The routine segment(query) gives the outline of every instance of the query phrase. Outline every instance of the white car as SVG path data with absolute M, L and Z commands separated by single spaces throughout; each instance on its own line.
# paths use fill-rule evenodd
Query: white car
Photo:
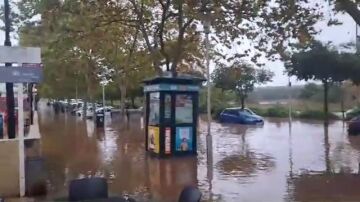
M 86 112 L 86 117 L 90 116 L 88 114 L 94 113 L 92 112 L 93 110 L 94 109 L 90 106 L 88 106 Z M 84 110 L 82 106 L 81 108 L 76 111 L 76 115 L 80 116 L 84 116 L 83 115 Z
M 105 106 L 105 111 L 105 115 L 110 115 L 112 111 L 113 107 L 111 106 Z M 98 108 L 96 109 L 96 113 L 102 113 L 104 109 L 103 107 Z

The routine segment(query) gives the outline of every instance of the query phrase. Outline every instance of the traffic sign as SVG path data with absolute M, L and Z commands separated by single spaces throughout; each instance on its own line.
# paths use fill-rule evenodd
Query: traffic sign
M 39 83 L 42 81 L 43 77 L 43 68 L 35 67 L 6 67 L 2 66 L 1 68 L 0 66 L 0 83 Z
M 25 63 L 41 63 L 41 49 L 36 47 L 18 47 L 0 46 L 0 63 L 16 63 L 20 64 Z

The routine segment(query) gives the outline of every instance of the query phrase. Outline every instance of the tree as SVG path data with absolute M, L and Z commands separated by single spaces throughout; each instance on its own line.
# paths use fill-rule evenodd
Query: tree
M 288 40 L 296 39 L 302 42 L 309 41 L 310 35 L 315 33 L 312 28 L 320 16 L 315 6 L 310 8 L 308 3 L 301 1 L 292 1 L 288 2 L 276 1 L 274 5 L 272 0 L 260 1 L 203 1 L 143 0 L 115 1 L 111 0 L 76 1 L 70 0 L 45 0 L 33 1 L 21 0 L 16 4 L 20 11 L 15 22 L 21 35 L 21 41 L 38 41 L 45 51 L 44 59 L 46 68 L 52 79 L 45 82 L 47 91 L 55 93 L 60 81 L 58 77 L 73 78 L 65 82 L 74 84 L 78 79 L 71 74 L 79 75 L 87 88 L 84 92 L 92 99 L 95 93 L 92 89 L 96 89 L 99 83 L 98 74 L 101 69 L 97 59 L 105 60 L 105 64 L 114 69 L 113 81 L 118 84 L 122 100 L 126 97 L 127 88 L 133 89 L 134 75 L 138 78 L 153 75 L 155 70 L 159 73 L 165 68 L 174 72 L 202 68 L 204 51 L 202 32 L 202 24 L 208 14 L 212 32 L 211 37 L 212 41 L 222 45 L 226 49 L 230 49 L 236 44 L 241 44 L 247 40 L 253 46 L 254 50 L 247 49 L 242 52 L 236 53 L 234 57 L 223 54 L 224 50 L 214 50 L 211 56 L 228 60 L 232 62 L 236 58 L 242 56 L 251 57 L 252 63 L 257 63 L 261 55 L 257 52 L 266 52 L 269 58 L 282 51 L 287 44 Z M 67 69 L 68 75 L 63 75 L 54 68 Z M 42 16 L 38 20 L 35 16 Z
M 325 121 L 328 122 L 328 101 L 329 87 L 335 83 L 338 83 L 351 78 L 350 74 L 351 70 L 355 69 L 359 69 L 357 65 L 359 60 L 353 55 L 351 58 L 349 54 L 341 54 L 334 50 L 324 45 L 319 42 L 316 42 L 312 45 L 310 50 L 305 50 L 293 55 L 291 60 L 292 64 L 286 67 L 289 75 L 295 76 L 300 80 L 317 80 L 322 82 L 324 93 L 324 105 Z
M 265 83 L 271 81 L 274 74 L 266 69 L 257 69 L 247 63 L 240 61 L 235 61 L 232 65 L 228 66 L 222 65 L 215 70 L 212 76 L 213 81 L 216 87 L 220 88 L 224 90 L 232 90 L 238 93 L 241 103 L 241 107 L 245 109 L 245 100 L 248 96 L 254 89 L 255 85 L 260 85 Z

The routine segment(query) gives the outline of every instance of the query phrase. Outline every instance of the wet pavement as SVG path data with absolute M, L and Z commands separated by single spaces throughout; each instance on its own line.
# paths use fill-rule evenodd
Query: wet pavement
M 144 132 L 141 128 L 139 115 L 133 116 L 129 125 L 123 124 L 121 118 L 114 116 L 111 121 L 107 123 L 106 130 L 94 130 L 92 121 L 84 121 L 80 118 L 62 114 L 55 116 L 50 108 L 42 106 L 39 113 L 42 142 L 42 151 L 48 173 L 48 182 L 49 192 L 46 201 L 67 196 L 67 187 L 70 180 L 90 176 L 102 176 L 108 178 L 111 195 L 129 194 L 139 201 L 156 201 L 161 202 L 176 201 L 182 188 L 186 185 L 197 185 L 203 193 L 203 201 L 253 201 L 257 202 L 300 201 L 360 201 L 360 194 L 357 190 L 360 184 L 359 166 L 360 148 L 360 137 L 347 137 L 346 129 L 342 122 L 332 122 L 327 129 L 320 121 L 294 121 L 290 127 L 286 119 L 268 119 L 263 127 L 251 127 L 214 123 L 212 124 L 213 140 L 213 165 L 208 167 L 206 159 L 206 123 L 200 119 L 200 127 L 197 157 L 168 159 L 159 160 L 146 155 L 144 147 Z

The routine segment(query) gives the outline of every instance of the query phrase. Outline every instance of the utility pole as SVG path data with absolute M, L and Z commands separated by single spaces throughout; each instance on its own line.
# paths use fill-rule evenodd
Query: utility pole
M 6 94 L 7 114 L 7 121 L 8 135 L 9 139 L 14 139 L 15 137 L 15 105 L 14 94 L 13 83 L 6 83 Z M 11 22 L 10 19 L 10 9 L 9 0 L 4 0 L 4 7 L 5 27 L 5 38 L 4 45 L 7 46 L 11 46 L 10 33 Z M 10 67 L 13 65 L 10 63 L 6 63 L 5 65 L 6 67 Z

